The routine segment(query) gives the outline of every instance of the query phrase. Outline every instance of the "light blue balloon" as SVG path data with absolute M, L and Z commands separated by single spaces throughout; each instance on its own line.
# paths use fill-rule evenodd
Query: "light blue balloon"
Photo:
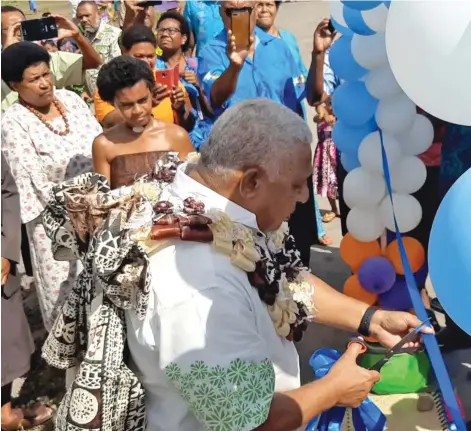
M 344 153 L 342 152 L 340 156 L 340 161 L 344 169 L 348 172 L 359 167 L 360 167 L 360 163 L 358 159 L 358 157 L 356 153 Z
M 353 9 L 360 11 L 370 10 L 373 9 L 382 3 L 383 0 L 341 0 L 342 3 L 347 6 Z
M 353 82 L 346 82 L 337 87 L 333 94 L 332 103 L 334 112 L 338 120 L 344 122 L 346 126 L 357 127 L 363 125 L 372 119 L 377 109 L 378 100 L 371 96 L 367 90 L 364 82 L 359 81 Z
M 341 121 L 337 121 L 332 130 L 332 138 L 336 147 L 340 152 L 351 153 L 357 153 L 359 147 L 364 138 L 378 129 L 378 128 L 374 118 L 359 127 L 349 127 Z
M 470 199 L 471 187 L 471 168 L 458 179 L 445 196 L 439 208 L 434 220 L 431 232 L 428 253 L 428 261 L 431 280 L 438 299 L 446 312 L 457 325 L 467 333 L 471 335 L 471 224 L 471 203 Z
M 345 6 L 344 5 L 343 12 L 344 19 L 346 23 L 350 30 L 357 34 L 366 36 L 375 34 L 376 32 L 370 29 L 364 20 L 363 16 L 360 10 L 356 10 Z
M 352 37 L 354 33 L 347 27 L 345 27 L 341 25 L 332 17 L 330 19 L 333 26 L 338 32 L 344 36 L 351 37 Z
M 348 81 L 356 81 L 368 73 L 368 70 L 359 65 L 353 57 L 351 47 L 351 38 L 344 36 L 337 40 L 332 46 L 329 53 L 329 61 L 332 69 L 339 78 Z

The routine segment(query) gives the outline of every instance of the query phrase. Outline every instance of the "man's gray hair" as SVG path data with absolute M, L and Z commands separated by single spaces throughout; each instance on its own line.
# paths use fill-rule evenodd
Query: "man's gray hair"
M 283 165 L 289 164 L 294 156 L 301 146 L 310 146 L 313 138 L 309 128 L 303 119 L 291 110 L 280 104 L 268 99 L 259 98 L 246 100 L 227 109 L 215 123 L 207 141 L 201 148 L 200 164 L 208 171 L 218 176 L 225 176 L 236 170 L 242 170 L 250 166 L 261 166 L 271 178 L 278 175 Z

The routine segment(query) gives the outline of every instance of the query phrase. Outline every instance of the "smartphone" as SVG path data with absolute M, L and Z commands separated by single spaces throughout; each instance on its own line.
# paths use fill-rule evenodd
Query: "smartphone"
M 328 27 L 329 32 L 332 34 L 335 32 L 336 32 L 336 30 L 332 22 L 332 20 L 329 20 Z
M 23 40 L 28 41 L 36 41 L 50 39 L 54 39 L 58 37 L 58 28 L 54 17 L 48 17 L 44 18 L 23 21 L 21 24 L 21 29 Z
M 178 85 L 179 81 L 179 69 L 178 65 L 171 69 L 161 70 L 155 70 L 155 77 L 156 83 L 167 86 L 168 89 L 171 90 Z
M 162 5 L 163 1 L 161 0 L 151 0 L 149 1 L 144 1 L 137 3 L 137 6 L 144 8 L 146 8 L 150 6 L 158 6 Z
M 243 9 L 239 10 L 234 10 L 231 15 L 231 30 L 235 40 L 237 50 L 245 50 L 249 49 L 250 45 L 250 19 L 251 13 L 250 9 Z

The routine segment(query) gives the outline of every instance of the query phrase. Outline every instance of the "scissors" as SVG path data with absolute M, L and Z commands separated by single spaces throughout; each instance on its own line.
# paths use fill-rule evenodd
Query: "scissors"
M 395 355 L 399 353 L 416 353 L 421 348 L 403 348 L 404 345 L 412 341 L 422 330 L 428 324 L 431 319 L 429 318 L 421 324 L 400 340 L 397 344 L 387 351 L 383 358 L 375 364 L 368 369 L 374 370 L 379 372 L 384 365 Z M 362 345 L 362 349 L 361 353 L 367 352 L 367 346 L 363 339 L 359 337 L 355 338 L 350 340 L 349 345 L 353 343 L 358 343 Z

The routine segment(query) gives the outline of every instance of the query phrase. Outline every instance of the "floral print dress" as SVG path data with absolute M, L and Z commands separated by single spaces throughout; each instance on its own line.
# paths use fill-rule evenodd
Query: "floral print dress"
M 92 170 L 91 152 L 94 138 L 103 131 L 83 100 L 74 93 L 67 90 L 56 90 L 55 94 L 65 107 L 70 131 L 65 137 L 52 133 L 34 114 L 17 102 L 4 113 L 2 120 L 2 151 L 8 161 L 19 190 L 21 209 L 21 218 L 27 230 L 36 289 L 45 327 L 49 331 L 60 307 L 67 296 L 80 270 L 78 262 L 56 261 L 51 252 L 51 242 L 45 233 L 41 216 L 50 196 L 51 188 L 57 183 Z M 62 117 L 58 117 L 48 122 L 57 130 L 66 130 Z

